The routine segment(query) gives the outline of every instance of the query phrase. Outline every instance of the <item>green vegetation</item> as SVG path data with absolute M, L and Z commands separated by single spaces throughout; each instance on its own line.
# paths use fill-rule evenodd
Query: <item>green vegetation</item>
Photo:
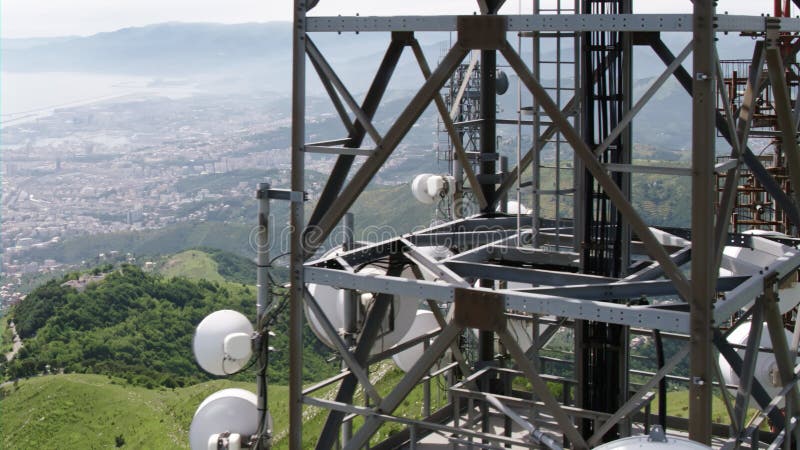
M 196 250 L 188 250 L 169 257 L 159 271 L 163 275 L 168 278 L 181 277 L 192 279 L 204 279 L 208 281 L 219 282 L 224 281 L 218 270 L 218 263 L 206 253 Z
M 209 247 L 219 249 L 241 255 L 253 255 L 249 240 L 252 227 L 244 224 L 213 222 L 201 222 L 197 223 L 183 223 L 156 230 L 93 235 L 90 240 L 85 237 L 67 239 L 62 242 L 46 248 L 29 250 L 23 257 L 27 259 L 40 260 L 51 258 L 63 263 L 74 264 L 85 262 L 92 265 L 99 263 L 98 254 L 116 251 L 137 255 L 165 255 L 200 247 Z
M 255 263 L 250 259 L 225 251 L 208 247 L 201 247 L 166 257 L 157 264 L 157 271 L 167 277 L 174 277 L 179 276 L 194 279 L 205 279 L 211 281 L 226 281 L 253 285 L 256 281 Z
M 210 256 L 212 260 L 216 263 L 218 273 L 227 281 L 249 284 L 254 284 L 256 280 L 256 270 L 254 261 L 235 254 L 212 248 L 204 247 L 199 249 Z M 272 270 L 280 272 L 277 267 Z
M 103 281 L 88 284 L 82 292 L 62 284 L 69 276 L 59 280 L 52 280 L 34 291 L 10 313 L 25 344 L 15 359 L 4 367 L 8 378 L 27 377 L 42 373 L 48 364 L 54 370 L 62 370 L 68 373 L 90 373 L 107 374 L 123 378 L 134 385 L 176 387 L 211 379 L 196 366 L 190 349 L 195 326 L 208 314 L 218 309 L 232 309 L 243 312 L 254 320 L 255 288 L 241 284 L 213 282 L 202 279 L 195 281 L 180 277 L 170 278 L 146 274 L 135 266 L 125 265 L 107 275 Z M 331 351 L 318 341 L 308 328 L 304 330 L 304 372 L 308 382 L 336 373 L 336 366 L 325 361 Z M 288 311 L 284 308 L 278 315 L 273 328 L 277 335 L 270 343 L 278 349 L 271 355 L 269 375 L 273 382 L 286 382 L 288 371 Z M 251 369 L 236 376 L 250 380 L 255 373 Z
M 645 222 L 652 226 L 690 227 L 690 209 L 685 206 L 689 204 L 691 185 L 685 177 L 640 173 L 631 177 L 632 203 Z M 552 168 L 543 168 L 541 175 L 541 189 L 545 191 L 556 189 L 556 170 Z M 543 195 L 541 199 L 542 217 L 550 219 L 555 218 L 556 207 L 554 195 Z M 669 161 L 656 160 L 657 155 L 650 159 L 636 159 L 633 164 L 641 165 L 683 167 L 687 167 L 687 163 L 680 163 L 673 158 Z M 573 170 L 570 164 L 564 164 L 560 173 L 560 188 L 564 189 L 573 185 Z M 572 217 L 573 196 L 564 194 L 561 198 L 560 213 L 561 217 Z M 531 206 L 530 189 L 522 189 L 523 204 Z M 522 180 L 531 180 L 531 171 L 523 172 Z M 645 154 L 655 152 L 646 150 Z
M 121 436 L 127 448 L 157 449 L 162 448 L 189 449 L 188 433 L 195 410 L 206 397 L 219 390 L 234 387 L 255 391 L 255 382 L 249 381 L 214 380 L 186 387 L 170 389 L 151 389 L 127 385 L 124 380 L 107 376 L 84 374 L 66 374 L 36 377 L 13 384 L 8 383 L 0 389 L 0 410 L 3 418 L 0 422 L 0 448 L 44 448 L 53 446 L 53 436 L 59 436 L 58 448 L 110 448 L 117 445 L 117 438 Z M 268 389 L 269 405 L 273 419 L 273 448 L 279 450 L 288 449 L 288 387 L 271 384 Z M 326 412 L 318 408 L 304 407 L 303 448 L 312 448 L 325 422 Z M 416 399 L 405 403 L 400 409 L 420 412 L 420 387 L 412 395 Z M 330 386 L 317 394 L 330 399 L 334 390 Z M 403 375 L 396 368 L 389 373 L 394 381 Z M 385 381 L 378 381 L 378 387 L 388 386 Z M 363 394 L 359 394 L 356 401 L 363 401 Z M 96 439 L 87 445 L 87 439 Z
M 393 413 L 393 415 L 416 419 L 421 419 L 425 416 L 423 408 L 424 404 L 424 389 L 422 384 L 416 386 L 406 398 Z M 379 372 L 383 372 L 380 377 L 380 382 L 376 383 L 376 388 L 381 396 L 386 396 L 397 384 L 406 373 L 390 364 L 377 367 Z M 430 400 L 431 413 L 447 405 L 446 382 L 443 375 L 431 379 L 431 392 Z M 403 430 L 405 426 L 396 422 L 390 422 L 382 425 L 371 439 L 371 446 L 386 439 L 393 434 Z M 364 404 L 365 395 L 363 390 L 359 389 L 354 397 L 353 404 Z M 363 418 L 358 417 L 353 420 L 355 430 L 363 424 Z
M 667 392 L 667 412 L 669 416 L 688 418 L 689 414 L 689 392 L 686 388 Z M 720 424 L 730 424 L 730 418 L 725 407 L 724 401 L 721 396 L 721 392 L 716 388 L 712 400 L 712 422 Z M 658 410 L 658 398 L 656 396 L 651 405 L 651 413 L 655 414 Z M 748 420 L 757 414 L 759 411 L 751 407 L 748 410 Z M 765 422 L 761 429 L 768 429 L 768 424 Z
M 391 231 L 393 236 L 410 232 L 416 228 L 428 227 L 434 216 L 434 211 L 431 206 L 422 204 L 413 197 L 409 183 L 396 186 L 372 188 L 363 194 L 354 205 L 351 211 L 355 218 L 355 233 L 356 239 L 375 241 L 386 239 L 391 236 L 383 234 L 387 231 Z
M 236 387 L 253 391 L 255 386 L 252 381 L 215 380 L 183 388 L 167 389 L 149 389 L 127 385 L 120 379 L 99 375 L 70 374 L 37 377 L 0 387 L 0 409 L 4 418 L 0 422 L 0 448 L 41 448 L 53 444 L 53 436 L 59 436 L 58 448 L 87 448 L 86 439 L 95 439 L 94 444 L 102 449 L 116 445 L 116 440 L 120 435 L 128 448 L 188 448 L 188 432 L 194 412 L 205 397 L 221 389 Z M 269 403 L 274 422 L 275 449 L 287 449 L 288 408 L 288 387 L 271 385 L 269 389 Z M 326 416 L 325 411 L 308 407 L 304 411 L 303 448 L 311 448 L 320 432 Z M 380 378 L 376 386 L 382 395 L 404 375 L 399 370 L 381 364 L 373 372 L 372 378 Z M 422 413 L 422 387 L 418 386 L 395 412 L 405 417 L 420 417 Z M 680 417 L 688 417 L 688 390 L 668 392 L 668 414 Z M 434 379 L 432 383 L 432 409 L 436 409 L 445 403 L 446 396 L 440 388 L 440 380 Z M 713 401 L 713 420 L 718 423 L 728 423 L 728 418 L 721 400 L 716 396 Z M 371 442 L 377 442 L 400 430 L 401 425 L 390 423 L 382 426 Z M 353 401 L 357 404 L 364 404 L 363 391 L 359 391 Z M 330 397 L 332 389 L 326 389 L 316 395 Z M 654 400 L 651 411 L 657 411 L 657 400 Z M 363 422 L 356 419 L 356 428 Z
M 172 392 L 129 387 L 110 378 L 96 375 L 57 375 L 36 378 L 3 388 L 6 394 L 0 403 L 3 411 L 3 419 L 0 423 L 0 432 L 3 448 L 112 448 L 116 446 L 116 437 L 121 436 L 127 448 L 188 448 L 185 429 L 171 416 L 175 413 L 170 410 L 170 402 L 175 400 L 176 394 Z
M 254 391 L 255 383 L 217 380 L 177 389 L 149 389 L 126 385 L 124 380 L 98 375 L 70 374 L 38 377 L 7 385 L 0 390 L 0 409 L 4 412 L 0 424 L 1 448 L 113 448 L 121 437 L 126 447 L 146 449 L 171 448 L 188 449 L 188 432 L 194 412 L 205 397 L 221 389 L 236 387 Z M 288 400 L 288 389 L 284 386 L 269 386 L 270 406 L 273 410 L 274 428 L 279 433 L 288 427 L 288 415 L 284 413 Z M 321 414 L 312 414 L 310 426 L 324 419 Z M 287 447 L 284 439 L 276 443 L 278 448 Z M 55 445 L 53 437 L 59 437 Z
M 11 330 L 8 325 L 8 317 L 3 315 L 4 316 L 0 316 L 0 361 L 4 361 L 5 353 L 12 351 L 13 347 L 13 334 Z

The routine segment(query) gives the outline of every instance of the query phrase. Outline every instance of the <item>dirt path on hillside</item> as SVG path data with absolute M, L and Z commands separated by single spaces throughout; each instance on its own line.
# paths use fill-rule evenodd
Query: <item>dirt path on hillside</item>
M 16 331 L 15 325 L 13 322 L 9 322 L 9 327 L 12 331 L 13 335 L 13 342 L 12 351 L 5 354 L 6 360 L 11 361 L 23 346 L 22 342 L 19 336 Z

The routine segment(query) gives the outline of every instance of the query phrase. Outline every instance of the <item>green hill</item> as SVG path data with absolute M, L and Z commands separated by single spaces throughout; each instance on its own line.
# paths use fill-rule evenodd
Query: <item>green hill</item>
M 123 441 L 125 447 L 139 449 L 188 448 L 188 432 L 194 412 L 205 397 L 218 390 L 231 387 L 254 390 L 255 383 L 218 380 L 178 389 L 149 389 L 127 385 L 121 380 L 99 375 L 68 374 L 37 377 L 4 387 L 0 402 L 3 419 L 0 423 L 1 448 L 8 449 L 48 448 L 70 449 L 113 448 Z M 269 391 L 270 403 L 282 408 L 288 397 L 288 388 L 280 386 L 271 386 Z M 287 426 L 285 414 L 275 414 L 274 418 L 276 429 L 283 429 Z
M 222 282 L 225 279 L 220 275 L 219 270 L 218 263 L 208 254 L 198 250 L 188 250 L 172 256 L 167 259 L 159 270 L 160 273 L 166 277 L 172 278 L 177 277 L 184 277 L 192 279 L 204 279 L 208 281 Z
M 90 283 L 79 289 L 65 285 L 67 281 L 78 278 L 78 274 L 71 274 L 59 280 L 53 280 L 31 292 L 25 300 L 9 312 L 25 345 L 15 359 L 3 367 L 7 378 L 27 377 L 42 373 L 46 366 L 69 373 L 90 373 L 107 374 L 126 379 L 129 383 L 151 387 L 159 386 L 176 387 L 207 380 L 211 378 L 196 366 L 192 352 L 192 338 L 196 325 L 207 315 L 216 310 L 229 309 L 240 311 L 254 321 L 256 292 L 253 287 L 239 283 L 214 282 L 203 279 L 195 281 L 183 277 L 169 278 L 145 273 L 135 266 L 124 265 L 105 276 L 103 280 Z M 309 382 L 337 372 L 335 364 L 325 362 L 331 351 L 318 341 L 307 328 L 304 332 L 305 373 Z M 270 343 L 277 349 L 271 357 L 269 376 L 278 383 L 287 379 L 288 357 L 287 327 L 288 311 L 285 307 L 277 316 L 273 328 L 277 335 Z M 247 380 L 254 376 L 251 369 L 237 376 Z
M 166 277 L 184 277 L 192 279 L 203 279 L 211 281 L 226 281 L 254 285 L 256 281 L 256 268 L 253 260 L 222 250 L 206 247 L 199 247 L 162 258 L 157 267 L 156 271 Z M 277 272 L 282 272 L 281 268 L 272 268 Z
M 7 449 L 54 448 L 65 449 L 112 448 L 124 440 L 124 448 L 145 449 L 188 449 L 188 433 L 195 410 L 206 397 L 219 390 L 234 387 L 255 391 L 255 383 L 251 381 L 214 380 L 182 388 L 168 389 L 163 388 L 151 389 L 127 385 L 124 380 L 107 376 L 82 374 L 40 376 L 0 386 L 0 448 Z M 270 409 L 274 423 L 274 449 L 288 449 L 288 387 L 271 384 L 268 391 Z M 303 425 L 303 448 L 311 448 L 319 435 L 326 417 L 325 411 L 306 406 Z M 390 365 L 378 365 L 372 368 L 376 386 L 383 396 L 404 374 Z M 422 387 L 418 386 L 398 410 L 400 414 L 410 417 L 421 417 Z M 438 382 L 433 382 L 434 408 L 444 406 L 446 395 L 438 387 Z M 387 424 L 381 428 L 373 442 L 383 439 L 401 427 L 396 424 Z M 321 391 L 321 395 L 329 398 L 333 395 L 332 386 Z M 363 392 L 358 390 L 354 402 L 363 403 Z

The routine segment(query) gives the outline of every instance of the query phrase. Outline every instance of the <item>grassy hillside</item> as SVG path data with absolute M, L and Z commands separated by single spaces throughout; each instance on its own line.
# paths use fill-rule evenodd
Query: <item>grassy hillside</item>
M 236 387 L 254 391 L 255 383 L 215 380 L 183 388 L 169 389 L 149 389 L 131 386 L 106 376 L 78 374 L 68 374 L 37 377 L 0 387 L 0 449 L 47 448 L 72 449 L 115 448 L 118 437 L 124 440 L 124 448 L 171 449 L 188 449 L 188 432 L 194 412 L 205 397 L 221 389 Z M 287 449 L 288 408 L 288 387 L 271 385 L 269 389 L 269 402 L 274 422 L 275 449 Z M 315 408 L 307 408 L 304 413 L 304 448 L 310 448 L 319 434 L 325 419 L 325 412 Z M 688 391 L 671 391 L 669 395 L 669 415 L 688 417 Z M 422 396 L 421 387 L 417 387 L 396 412 L 407 417 L 417 417 L 421 414 Z M 397 369 L 383 369 L 380 374 L 384 378 L 376 384 L 382 395 L 403 375 Z M 713 406 L 715 423 L 729 423 L 721 400 L 715 396 Z M 396 424 L 385 424 L 372 441 L 377 442 L 402 428 Z M 445 397 L 434 382 L 432 386 L 434 408 L 443 405 Z M 363 403 L 363 393 L 359 392 L 354 399 L 355 403 Z M 52 436 L 58 436 L 59 440 L 55 447 Z M 333 393 L 329 390 L 321 394 L 328 397 Z M 657 411 L 657 404 L 654 400 L 653 411 Z M 356 426 L 360 425 L 361 420 L 356 420 Z
M 67 374 L 36 377 L 0 387 L 0 449 L 53 448 L 66 449 L 115 448 L 118 436 L 124 440 L 125 448 L 146 449 L 188 449 L 188 432 L 195 410 L 205 398 L 218 390 L 234 387 L 255 391 L 255 383 L 215 380 L 181 388 L 169 389 L 149 389 L 128 385 L 122 380 L 100 375 L 78 374 Z M 288 449 L 288 386 L 269 385 L 269 404 L 274 423 L 274 449 Z M 325 411 L 308 406 L 304 411 L 303 449 L 312 447 L 322 429 L 326 416 Z M 403 374 L 389 365 L 381 365 L 371 377 L 383 379 L 376 384 L 383 395 Z M 397 412 L 404 415 L 417 417 L 421 414 L 422 392 L 419 386 Z M 399 429 L 399 425 L 385 425 L 374 440 L 386 438 L 392 431 Z M 443 404 L 445 395 L 434 388 L 434 406 Z M 333 391 L 329 387 L 318 394 L 331 398 Z M 363 392 L 358 392 L 354 401 L 363 405 Z M 58 444 L 54 445 L 53 436 L 59 436 Z
M 124 441 L 125 447 L 141 449 L 188 448 L 188 432 L 194 412 L 205 397 L 220 389 L 235 387 L 254 390 L 254 383 L 218 380 L 173 390 L 164 389 L 156 390 L 130 386 L 102 375 L 68 374 L 37 377 L 4 387 L 5 395 L 0 403 L 3 419 L 0 423 L 1 448 L 54 448 L 69 449 L 112 448 L 118 445 L 118 436 Z M 288 392 L 287 387 L 270 387 L 271 403 L 285 405 Z M 276 427 L 287 427 L 285 414 L 275 414 Z M 58 442 L 52 441 L 57 436 Z
M 192 279 L 204 279 L 210 281 L 222 282 L 224 279 L 220 274 L 217 262 L 208 254 L 198 250 L 189 250 L 174 255 L 168 258 L 159 270 L 161 274 L 167 277 L 184 277 Z

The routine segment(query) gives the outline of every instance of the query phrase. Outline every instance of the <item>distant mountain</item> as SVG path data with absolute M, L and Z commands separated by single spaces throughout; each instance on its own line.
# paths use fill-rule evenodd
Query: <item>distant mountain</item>
M 0 67 L 3 71 L 20 72 L 83 72 L 148 76 L 153 77 L 190 77 L 195 80 L 212 77 L 221 85 L 243 85 L 276 91 L 289 89 L 291 77 L 291 22 L 279 22 L 234 24 L 194 23 L 173 22 L 124 29 L 82 37 L 66 37 L 35 39 L 3 39 L 0 45 Z M 314 36 L 315 43 L 323 52 L 330 63 L 356 94 L 366 90 L 391 37 L 384 32 L 368 39 L 351 34 L 320 33 Z M 400 65 L 414 70 L 414 78 L 398 77 L 393 83 L 393 88 L 417 85 L 423 82 L 418 69 L 410 56 L 405 56 Z M 431 64 L 435 62 L 442 44 L 429 37 L 425 49 Z M 308 70 L 311 81 L 316 79 L 310 64 Z M 322 88 L 312 86 L 312 90 Z
M 62 36 L 60 37 L 25 38 L 18 38 L 4 39 L 0 40 L 1 44 L 3 50 L 23 50 L 68 41 L 79 38 L 79 36 Z
M 3 71 L 70 71 L 103 72 L 148 75 L 165 74 L 180 75 L 201 72 L 217 72 L 244 65 L 290 57 L 286 50 L 290 44 L 290 23 L 240 24 L 236 25 L 169 23 L 124 29 L 82 37 L 50 40 L 21 42 L 13 39 L 3 41 L 2 51 Z
M 208 84 L 216 91 L 227 88 L 250 90 L 258 88 L 274 91 L 289 90 L 291 77 L 291 22 L 229 24 L 172 22 L 124 29 L 82 37 L 63 37 L 28 39 L 3 39 L 0 45 L 0 67 L 3 71 L 20 72 L 83 72 L 148 76 L 189 78 L 193 81 Z M 390 39 L 388 33 L 355 34 L 314 33 L 311 37 L 348 87 L 357 95 L 366 91 Z M 424 81 L 411 53 L 408 49 L 399 64 L 390 89 L 407 89 L 419 86 Z M 636 69 L 635 79 L 655 77 L 663 71 L 664 65 L 651 50 L 638 46 L 634 56 Z M 434 66 L 448 45 L 440 33 L 417 33 L 430 65 Z M 750 57 L 752 51 L 728 36 L 719 36 L 719 54 L 726 59 Z M 662 38 L 677 55 L 686 43 L 686 36 L 666 33 Z M 313 67 L 309 64 L 307 68 L 310 83 L 307 88 L 310 93 L 322 92 L 322 87 L 317 82 Z M 555 47 L 546 38 L 542 44 L 543 59 L 551 59 L 555 54 Z M 572 55 L 566 43 L 561 55 Z M 690 68 L 691 56 L 685 64 Z

